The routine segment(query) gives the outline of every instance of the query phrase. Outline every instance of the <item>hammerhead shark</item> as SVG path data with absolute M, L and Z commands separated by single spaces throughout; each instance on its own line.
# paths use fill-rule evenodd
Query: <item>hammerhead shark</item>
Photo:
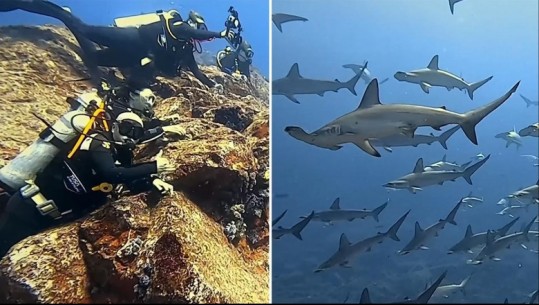
M 388 237 L 396 241 L 400 241 L 399 237 L 396 235 L 400 227 L 411 210 L 408 210 L 401 218 L 384 233 L 379 232 L 375 235 L 353 244 L 351 244 L 344 233 L 341 234 L 339 243 L 339 247 L 336 253 L 335 253 L 327 260 L 318 266 L 318 268 L 313 272 L 317 273 L 335 266 L 339 266 L 347 268 L 351 268 L 349 262 L 358 255 L 363 252 L 370 252 L 372 247 L 383 242 Z
M 361 70 L 365 68 L 363 75 L 362 73 L 362 78 L 367 86 L 372 80 L 374 78 L 370 70 L 365 67 L 366 61 L 363 65 L 353 64 L 347 64 L 343 65 L 344 68 L 348 68 L 352 70 L 356 74 L 360 73 Z M 384 78 L 386 79 L 381 80 L 379 84 L 381 85 L 389 80 L 389 78 Z
M 367 217 L 371 217 L 377 222 L 379 222 L 379 215 L 386 207 L 389 201 L 389 199 L 384 203 L 378 207 L 374 209 L 370 210 L 365 209 L 361 210 L 341 209 L 340 204 L 340 199 L 338 196 L 334 201 L 328 210 L 315 212 L 315 214 L 312 220 L 315 221 L 319 221 L 328 223 L 332 223 L 338 221 L 352 221 L 358 218 L 360 219 L 364 219 Z
M 472 185 L 471 176 L 490 158 L 490 154 L 487 157 L 462 171 L 441 171 L 435 170 L 429 171 L 425 171 L 422 158 L 418 159 L 412 173 L 406 175 L 385 184 L 383 186 L 390 189 L 408 189 L 412 194 L 422 190 L 422 187 L 434 185 L 443 185 L 444 182 L 449 181 L 454 181 L 458 178 L 462 177 L 466 180 L 468 184 Z
M 428 248 L 426 245 L 427 241 L 433 238 L 438 236 L 440 231 L 444 229 L 447 222 L 456 226 L 457 225 L 454 219 L 459 208 L 462 202 L 460 200 L 454 208 L 453 208 L 445 219 L 441 219 L 434 224 L 424 229 L 422 229 L 417 221 L 415 223 L 415 233 L 413 239 L 401 250 L 398 253 L 402 255 L 408 254 L 412 251 L 420 249 L 427 250 Z
M 539 101 L 533 101 L 521 94 L 520 93 L 520 97 L 526 102 L 527 109 L 530 105 L 539 106 Z
M 275 80 L 272 83 L 272 95 L 283 95 L 293 102 L 298 104 L 300 103 L 295 97 L 295 95 L 302 94 L 316 94 L 320 96 L 323 96 L 325 92 L 331 91 L 336 92 L 340 89 L 345 88 L 349 90 L 352 94 L 357 95 L 355 87 L 362 74 L 361 72 L 346 82 L 341 82 L 336 79 L 334 81 L 310 79 L 303 77 L 300 73 L 298 63 L 294 63 L 286 76 L 286 77 Z
M 534 124 L 533 124 L 526 127 L 520 130 L 518 133 L 521 137 L 529 136 L 534 137 L 539 137 L 539 122 Z
M 473 234 L 471 225 L 468 225 L 466 231 L 464 238 L 449 249 L 448 254 L 452 254 L 461 251 L 465 251 L 469 253 L 473 253 L 472 249 L 480 246 L 486 244 L 487 240 L 487 232 L 484 232 Z M 494 237 L 500 237 L 505 236 L 511 227 L 518 221 L 520 217 L 517 217 L 507 224 L 497 230 L 493 231 Z
M 293 227 L 289 228 L 285 228 L 281 226 L 279 226 L 276 228 L 272 229 L 272 237 L 275 239 L 279 239 L 283 236 L 287 234 L 291 234 L 295 236 L 297 239 L 302 240 L 301 232 L 309 222 L 310 222 L 314 215 L 314 211 L 312 211 L 310 215 L 293 226 Z
M 432 86 L 444 87 L 449 91 L 455 88 L 462 90 L 467 90 L 469 97 L 473 100 L 473 92 L 493 78 L 491 76 L 481 81 L 474 83 L 467 83 L 464 79 L 444 70 L 439 69 L 438 62 L 438 55 L 435 55 L 431 60 L 427 67 L 422 69 L 413 70 L 409 72 L 398 71 L 394 76 L 397 80 L 412 83 L 419 84 L 423 91 L 428 94 L 429 90 Z
M 435 292 L 438 288 L 445 277 L 447 273 L 446 269 L 439 277 L 436 281 L 416 298 L 414 299 L 405 298 L 405 300 L 396 302 L 388 303 L 391 304 L 427 304 L 430 299 Z M 362 292 L 359 304 L 372 304 L 369 292 L 366 287 Z
M 282 24 L 285 23 L 295 21 L 302 21 L 304 22 L 309 20 L 306 18 L 294 15 L 287 14 L 281 13 L 274 13 L 276 14 L 272 14 L 272 21 L 279 31 L 282 33 Z
M 352 142 L 367 153 L 376 157 L 381 157 L 380 153 L 375 149 L 370 141 L 374 138 L 378 139 L 398 134 L 403 134 L 413 138 L 417 127 L 428 126 L 436 130 L 441 130 L 441 127 L 451 124 L 458 124 L 472 143 L 478 145 L 475 126 L 488 115 L 504 103 L 517 89 L 520 81 L 515 84 L 506 94 L 488 104 L 462 114 L 449 111 L 444 107 L 437 108 L 407 104 L 381 104 L 379 97 L 379 91 L 378 82 L 375 78 L 367 87 L 359 106 L 354 110 L 331 121 L 312 133 L 312 135 L 324 135 L 333 137 L 340 136 L 348 136 L 343 142 Z M 284 131 L 299 128 L 295 126 L 287 126 Z

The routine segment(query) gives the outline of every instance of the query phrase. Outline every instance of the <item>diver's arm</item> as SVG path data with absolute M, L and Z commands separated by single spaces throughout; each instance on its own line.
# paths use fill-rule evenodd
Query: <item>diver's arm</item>
M 183 23 L 175 29 L 174 34 L 178 36 L 183 37 L 190 38 L 198 40 L 208 40 L 214 38 L 220 38 L 222 37 L 220 32 L 215 32 L 203 30 L 195 29 L 185 23 Z
M 110 152 L 101 150 L 99 151 L 94 151 L 90 152 L 90 156 L 95 172 L 106 182 L 115 184 L 120 183 L 128 183 L 135 180 L 143 178 L 147 178 L 152 174 L 157 174 L 157 164 L 155 161 L 138 164 L 131 167 L 120 167 L 115 165 L 115 161 Z
M 190 53 L 190 57 L 188 54 L 189 58 L 185 61 L 187 61 L 187 65 L 188 67 L 195 77 L 208 87 L 213 88 L 216 84 L 211 80 L 200 70 L 192 53 Z

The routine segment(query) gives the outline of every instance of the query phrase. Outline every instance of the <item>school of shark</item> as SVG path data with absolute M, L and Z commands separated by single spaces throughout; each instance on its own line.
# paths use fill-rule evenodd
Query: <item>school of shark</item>
M 348 110 L 321 122 L 318 114 L 316 128 L 309 130 L 302 123 L 289 125 L 279 130 L 292 138 L 291 142 L 306 151 L 325 150 L 324 157 L 347 158 L 352 150 L 366 159 L 374 161 L 414 150 L 421 156 L 413 158 L 403 157 L 398 160 L 403 166 L 384 168 L 384 173 L 393 177 L 371 192 L 387 192 L 387 200 L 372 203 L 362 193 L 359 202 L 347 202 L 338 193 L 325 209 L 319 210 L 303 205 L 304 214 L 298 215 L 296 221 L 288 214 L 297 207 L 283 208 L 279 202 L 293 203 L 290 196 L 279 189 L 280 197 L 273 197 L 272 209 L 274 217 L 272 233 L 274 257 L 287 262 L 302 260 L 314 264 L 309 276 L 305 268 L 297 272 L 286 288 L 292 290 L 294 285 L 326 276 L 324 292 L 331 291 L 330 283 L 347 283 L 351 278 L 365 276 L 366 265 L 380 273 L 394 265 L 404 269 L 403 259 L 422 253 L 431 253 L 438 265 L 427 267 L 418 262 L 396 279 L 406 285 L 419 281 L 425 285 L 409 289 L 416 295 L 401 295 L 374 281 L 367 287 L 358 287 L 333 303 L 346 303 L 354 294 L 361 305 L 392 299 L 394 304 L 469 303 L 466 292 L 471 285 L 474 292 L 484 285 L 478 279 L 478 273 L 506 262 L 510 253 L 518 253 L 529 260 L 539 260 L 539 178 L 517 188 L 494 184 L 490 187 L 504 189 L 505 197 L 493 200 L 488 195 L 489 189 L 474 187 L 474 175 L 497 162 L 502 152 L 530 159 L 529 170 L 537 172 L 539 164 L 539 122 L 521 120 L 510 115 L 510 125 L 505 127 L 490 116 L 502 113 L 511 107 L 539 114 L 539 102 L 532 97 L 535 88 L 527 76 L 508 75 L 489 91 L 490 99 L 479 93 L 490 85 L 500 69 L 492 68 L 492 75 L 479 74 L 477 78 L 464 78 L 458 69 L 466 69 L 445 62 L 443 57 L 451 57 L 444 51 L 413 63 L 403 62 L 408 70 L 394 69 L 394 76 L 373 74 L 374 61 L 363 60 L 355 63 L 336 57 L 339 63 L 333 71 L 343 70 L 352 75 L 347 79 L 314 77 L 308 63 L 302 63 L 299 55 L 285 75 L 274 74 L 272 89 L 273 103 L 286 103 L 294 115 L 301 113 L 298 109 L 316 99 L 323 103 L 334 103 Z M 296 6 L 294 11 L 274 13 L 271 18 L 278 31 L 273 33 L 274 39 L 289 38 L 286 32 L 315 25 L 309 13 L 301 14 Z M 437 202 L 432 204 L 439 218 L 427 219 L 417 216 L 413 202 L 427 189 L 437 189 Z M 527 272 L 536 278 L 517 299 L 499 298 L 498 303 L 539 304 L 536 265 Z M 429 97 L 447 94 L 453 90 L 462 92 L 465 111 L 448 97 L 442 102 L 435 100 L 435 107 L 423 104 Z M 305 251 L 305 257 L 296 257 L 277 245 L 288 237 Z M 450 4 L 448 14 L 454 18 L 469 4 L 467 0 L 436 0 Z M 460 162 L 449 160 L 451 153 L 476 148 L 485 150 Z M 379 228 L 378 232 L 365 238 L 358 238 L 342 231 L 364 233 L 359 224 Z M 316 250 L 305 246 L 308 228 L 317 229 Z M 421 151 L 422 147 L 429 146 L 448 152 L 437 160 Z M 295 302 L 312 302 L 311 293 L 294 291 Z M 470 215 L 488 207 L 500 211 L 481 214 L 480 219 L 470 221 Z M 444 192 L 445 186 L 457 184 L 462 185 L 460 194 Z M 458 229 L 465 233 L 460 240 L 452 240 L 446 232 Z M 451 145 L 451 138 L 460 133 L 466 145 Z M 390 86 L 397 85 L 415 90 L 414 95 L 405 94 Z M 388 216 L 396 205 L 405 206 L 406 213 Z M 335 244 L 327 244 L 319 232 L 330 232 Z M 503 225 L 490 225 L 484 219 L 502 219 L 506 219 Z M 326 259 L 314 261 L 314 250 L 328 254 Z M 351 107 L 342 100 L 346 94 L 357 101 Z M 505 176 L 508 181 L 520 174 L 516 169 Z M 284 281 L 285 274 L 274 274 L 273 282 Z M 382 247 L 395 249 L 391 254 L 376 250 Z M 276 225 L 288 217 L 292 226 Z M 396 193 L 407 200 L 396 202 L 393 197 Z M 404 223 L 414 230 L 405 232 L 400 228 Z M 473 271 L 455 276 L 456 269 Z M 488 132 L 478 126 L 487 126 L 497 134 Z M 419 94 L 425 98 L 418 101 L 411 97 Z M 384 263 L 384 256 L 388 263 L 373 264 L 375 258 Z M 532 149 L 535 154 L 523 153 L 523 149 Z M 515 268 L 524 268 L 520 262 L 514 262 Z M 273 57 L 284 51 L 274 49 Z M 273 121 L 281 114 L 272 112 Z M 360 170 L 362 164 L 349 164 Z M 428 274 L 427 278 L 416 278 L 420 274 Z M 522 162 L 519 157 L 514 157 L 515 162 Z M 317 186 L 310 186 L 314 193 Z M 274 298 L 274 302 L 286 301 Z

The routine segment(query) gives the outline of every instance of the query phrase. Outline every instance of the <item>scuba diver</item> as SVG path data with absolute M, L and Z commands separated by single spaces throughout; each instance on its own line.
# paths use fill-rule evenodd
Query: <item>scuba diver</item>
M 247 79 L 250 79 L 250 69 L 252 62 L 252 57 L 255 56 L 251 46 L 244 38 L 235 51 L 229 46 L 225 47 L 225 49 L 219 52 L 216 57 L 217 61 L 217 65 L 221 71 L 231 75 L 238 73 L 247 77 Z
M 88 133 L 73 157 L 66 157 L 67 149 L 78 139 L 74 138 L 45 166 L 43 171 L 36 174 L 34 179 L 25 180 L 24 185 L 9 200 L 0 218 L 0 257 L 4 256 L 12 246 L 27 237 L 54 226 L 78 219 L 105 204 L 117 184 L 122 184 L 132 192 L 148 191 L 153 186 L 164 193 L 173 193 L 173 187 L 156 176 L 160 173 L 174 171 L 175 167 L 158 153 L 154 161 L 137 164 L 133 164 L 132 148 L 144 133 L 142 119 L 133 112 L 122 112 L 112 123 L 111 129 L 108 133 L 95 129 Z M 11 185 L 17 184 L 10 180 Z
M 131 85 L 141 88 L 148 85 L 153 80 L 155 71 L 171 77 L 178 76 L 184 68 L 189 69 L 197 79 L 210 88 L 215 87 L 216 84 L 200 71 L 193 54 L 196 45 L 203 41 L 210 41 L 216 38 L 223 38 L 234 39 L 234 32 L 227 29 L 220 32 L 213 32 L 208 30 L 203 17 L 195 11 L 190 11 L 188 19 L 184 22 L 180 14 L 173 10 L 166 12 L 158 11 L 145 17 L 151 21 L 145 23 L 138 21 L 140 16 L 120 18 L 116 20 L 117 26 L 100 26 L 88 25 L 65 9 L 51 2 L 44 0 L 1 0 L 0 5 L 0 11 L 11 11 L 19 9 L 26 11 L 51 17 L 60 20 L 74 35 L 84 53 L 82 57 L 92 74 L 98 73 L 97 67 L 115 67 L 129 70 Z M 91 43 L 93 43 L 105 48 L 99 50 Z

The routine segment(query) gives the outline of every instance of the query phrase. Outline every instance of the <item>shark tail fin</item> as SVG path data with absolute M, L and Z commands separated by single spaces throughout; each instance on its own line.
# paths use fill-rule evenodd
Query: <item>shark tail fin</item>
M 405 219 L 410 212 L 412 210 L 408 210 L 400 219 L 398 219 L 396 223 L 389 228 L 387 232 L 384 233 L 384 235 L 388 236 L 392 239 L 396 241 L 400 241 L 399 236 L 398 238 L 397 233 Z
M 466 292 L 465 288 L 467 283 L 471 277 L 471 275 L 470 275 L 464 279 L 459 285 L 459 289 L 460 289 L 464 296 L 466 296 Z
M 463 173 L 462 171 L 462 176 L 468 183 L 468 184 L 472 185 L 472 175 L 486 162 L 490 159 L 490 155 L 489 155 L 484 158 L 484 159 L 465 169 Z
M 460 126 L 456 126 L 452 128 L 442 133 L 442 134 L 437 137 L 438 142 L 442 145 L 443 148 L 447 150 L 448 149 L 446 141 L 460 128 Z
M 521 98 L 526 102 L 527 108 L 532 104 L 531 100 L 521 94 L 520 93 Z
M 491 76 L 485 79 L 471 84 L 467 87 L 467 91 L 470 98 L 471 99 L 473 100 L 473 94 L 475 90 L 476 90 L 485 84 L 493 78 L 493 76 Z
M 446 218 L 445 221 L 451 224 L 456 225 L 458 224 L 454 221 L 456 214 L 459 208 L 463 202 L 462 203 L 462 198 L 457 204 L 450 212 Z
M 489 155 L 475 164 L 465 169 L 463 173 L 462 174 L 463 178 L 471 185 L 473 184 L 471 178 L 471 177 L 490 157 L 490 153 Z
M 372 304 L 372 302 L 370 298 L 369 290 L 366 288 L 364 288 L 361 295 L 359 304 Z
M 462 128 L 465 134 L 473 144 L 478 145 L 475 129 L 476 125 L 482 120 L 489 114 L 500 106 L 509 99 L 509 98 L 517 89 L 521 81 L 519 81 L 506 93 L 501 97 L 488 104 L 468 112 L 463 115 L 464 116 L 463 121 L 459 124 Z
M 299 222 L 291 228 L 292 232 L 293 235 L 300 240 L 303 240 L 301 234 L 301 232 L 309 222 L 310 222 L 314 215 L 314 211 L 312 211 L 310 215 L 304 219 Z
M 535 216 L 530 222 L 530 223 L 525 226 L 523 230 L 523 233 L 525 241 L 529 242 L 529 238 L 528 233 L 531 227 L 537 218 L 537 216 Z
M 357 83 L 361 77 L 363 75 L 364 71 L 367 67 L 368 62 L 367 61 L 358 74 L 357 74 L 348 81 L 345 84 L 345 86 L 352 94 L 357 95 L 357 92 L 355 91 L 355 87 Z
M 383 204 L 372 211 L 372 216 L 376 222 L 379 222 L 379 215 L 386 207 L 389 202 L 389 199 L 387 199 L 387 201 Z
M 461 170 L 465 170 L 471 163 L 473 161 L 468 161 L 470 162 L 467 162 L 463 164 L 460 166 Z M 471 193 L 473 192 L 470 192 L 469 196 L 471 197 L 472 195 Z
M 455 3 L 459 2 L 461 0 L 449 0 L 449 3 L 451 14 L 454 14 L 454 7 Z

